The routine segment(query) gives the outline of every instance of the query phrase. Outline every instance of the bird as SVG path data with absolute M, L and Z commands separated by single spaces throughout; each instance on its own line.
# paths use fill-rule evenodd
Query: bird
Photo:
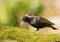
M 37 29 L 36 31 L 37 31 L 42 28 L 47 27 L 49 27 L 53 29 L 53 30 L 57 30 L 57 28 L 56 28 L 52 25 L 56 25 L 50 21 L 49 20 L 44 18 L 44 17 L 36 15 L 37 14 L 27 14 L 23 16 L 22 20 L 21 25 L 25 22 L 26 22 Z

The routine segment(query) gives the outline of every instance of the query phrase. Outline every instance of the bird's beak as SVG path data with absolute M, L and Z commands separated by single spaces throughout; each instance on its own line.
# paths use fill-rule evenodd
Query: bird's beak
M 23 25 L 24 21 L 22 21 L 21 23 L 21 27 Z

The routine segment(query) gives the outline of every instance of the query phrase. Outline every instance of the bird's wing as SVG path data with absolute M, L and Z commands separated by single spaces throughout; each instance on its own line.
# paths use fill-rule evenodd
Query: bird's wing
M 37 23 L 35 22 L 38 21 L 40 19 L 39 16 L 34 16 L 31 20 L 31 24 Z
M 42 17 L 40 17 L 39 21 L 45 23 L 53 25 L 55 25 L 55 24 L 46 19 Z

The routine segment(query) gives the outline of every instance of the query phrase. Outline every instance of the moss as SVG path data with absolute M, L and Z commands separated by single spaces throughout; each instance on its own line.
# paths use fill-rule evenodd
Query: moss
M 46 35 L 42 33 L 34 31 L 35 32 L 28 31 L 30 30 L 21 29 L 17 27 L 6 27 L 8 26 L 4 27 L 6 26 L 0 28 L 0 39 L 7 39 L 16 40 L 20 42 L 51 42 L 55 41 L 56 38 L 60 37 L 60 35 L 56 34 L 48 34 Z

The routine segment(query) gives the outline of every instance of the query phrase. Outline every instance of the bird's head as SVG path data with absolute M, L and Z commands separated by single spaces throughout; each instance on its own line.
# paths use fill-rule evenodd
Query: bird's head
M 31 21 L 34 16 L 33 14 L 28 14 L 24 16 L 23 16 L 22 20 L 21 25 L 25 22 L 27 22 L 27 23 L 31 22 Z

